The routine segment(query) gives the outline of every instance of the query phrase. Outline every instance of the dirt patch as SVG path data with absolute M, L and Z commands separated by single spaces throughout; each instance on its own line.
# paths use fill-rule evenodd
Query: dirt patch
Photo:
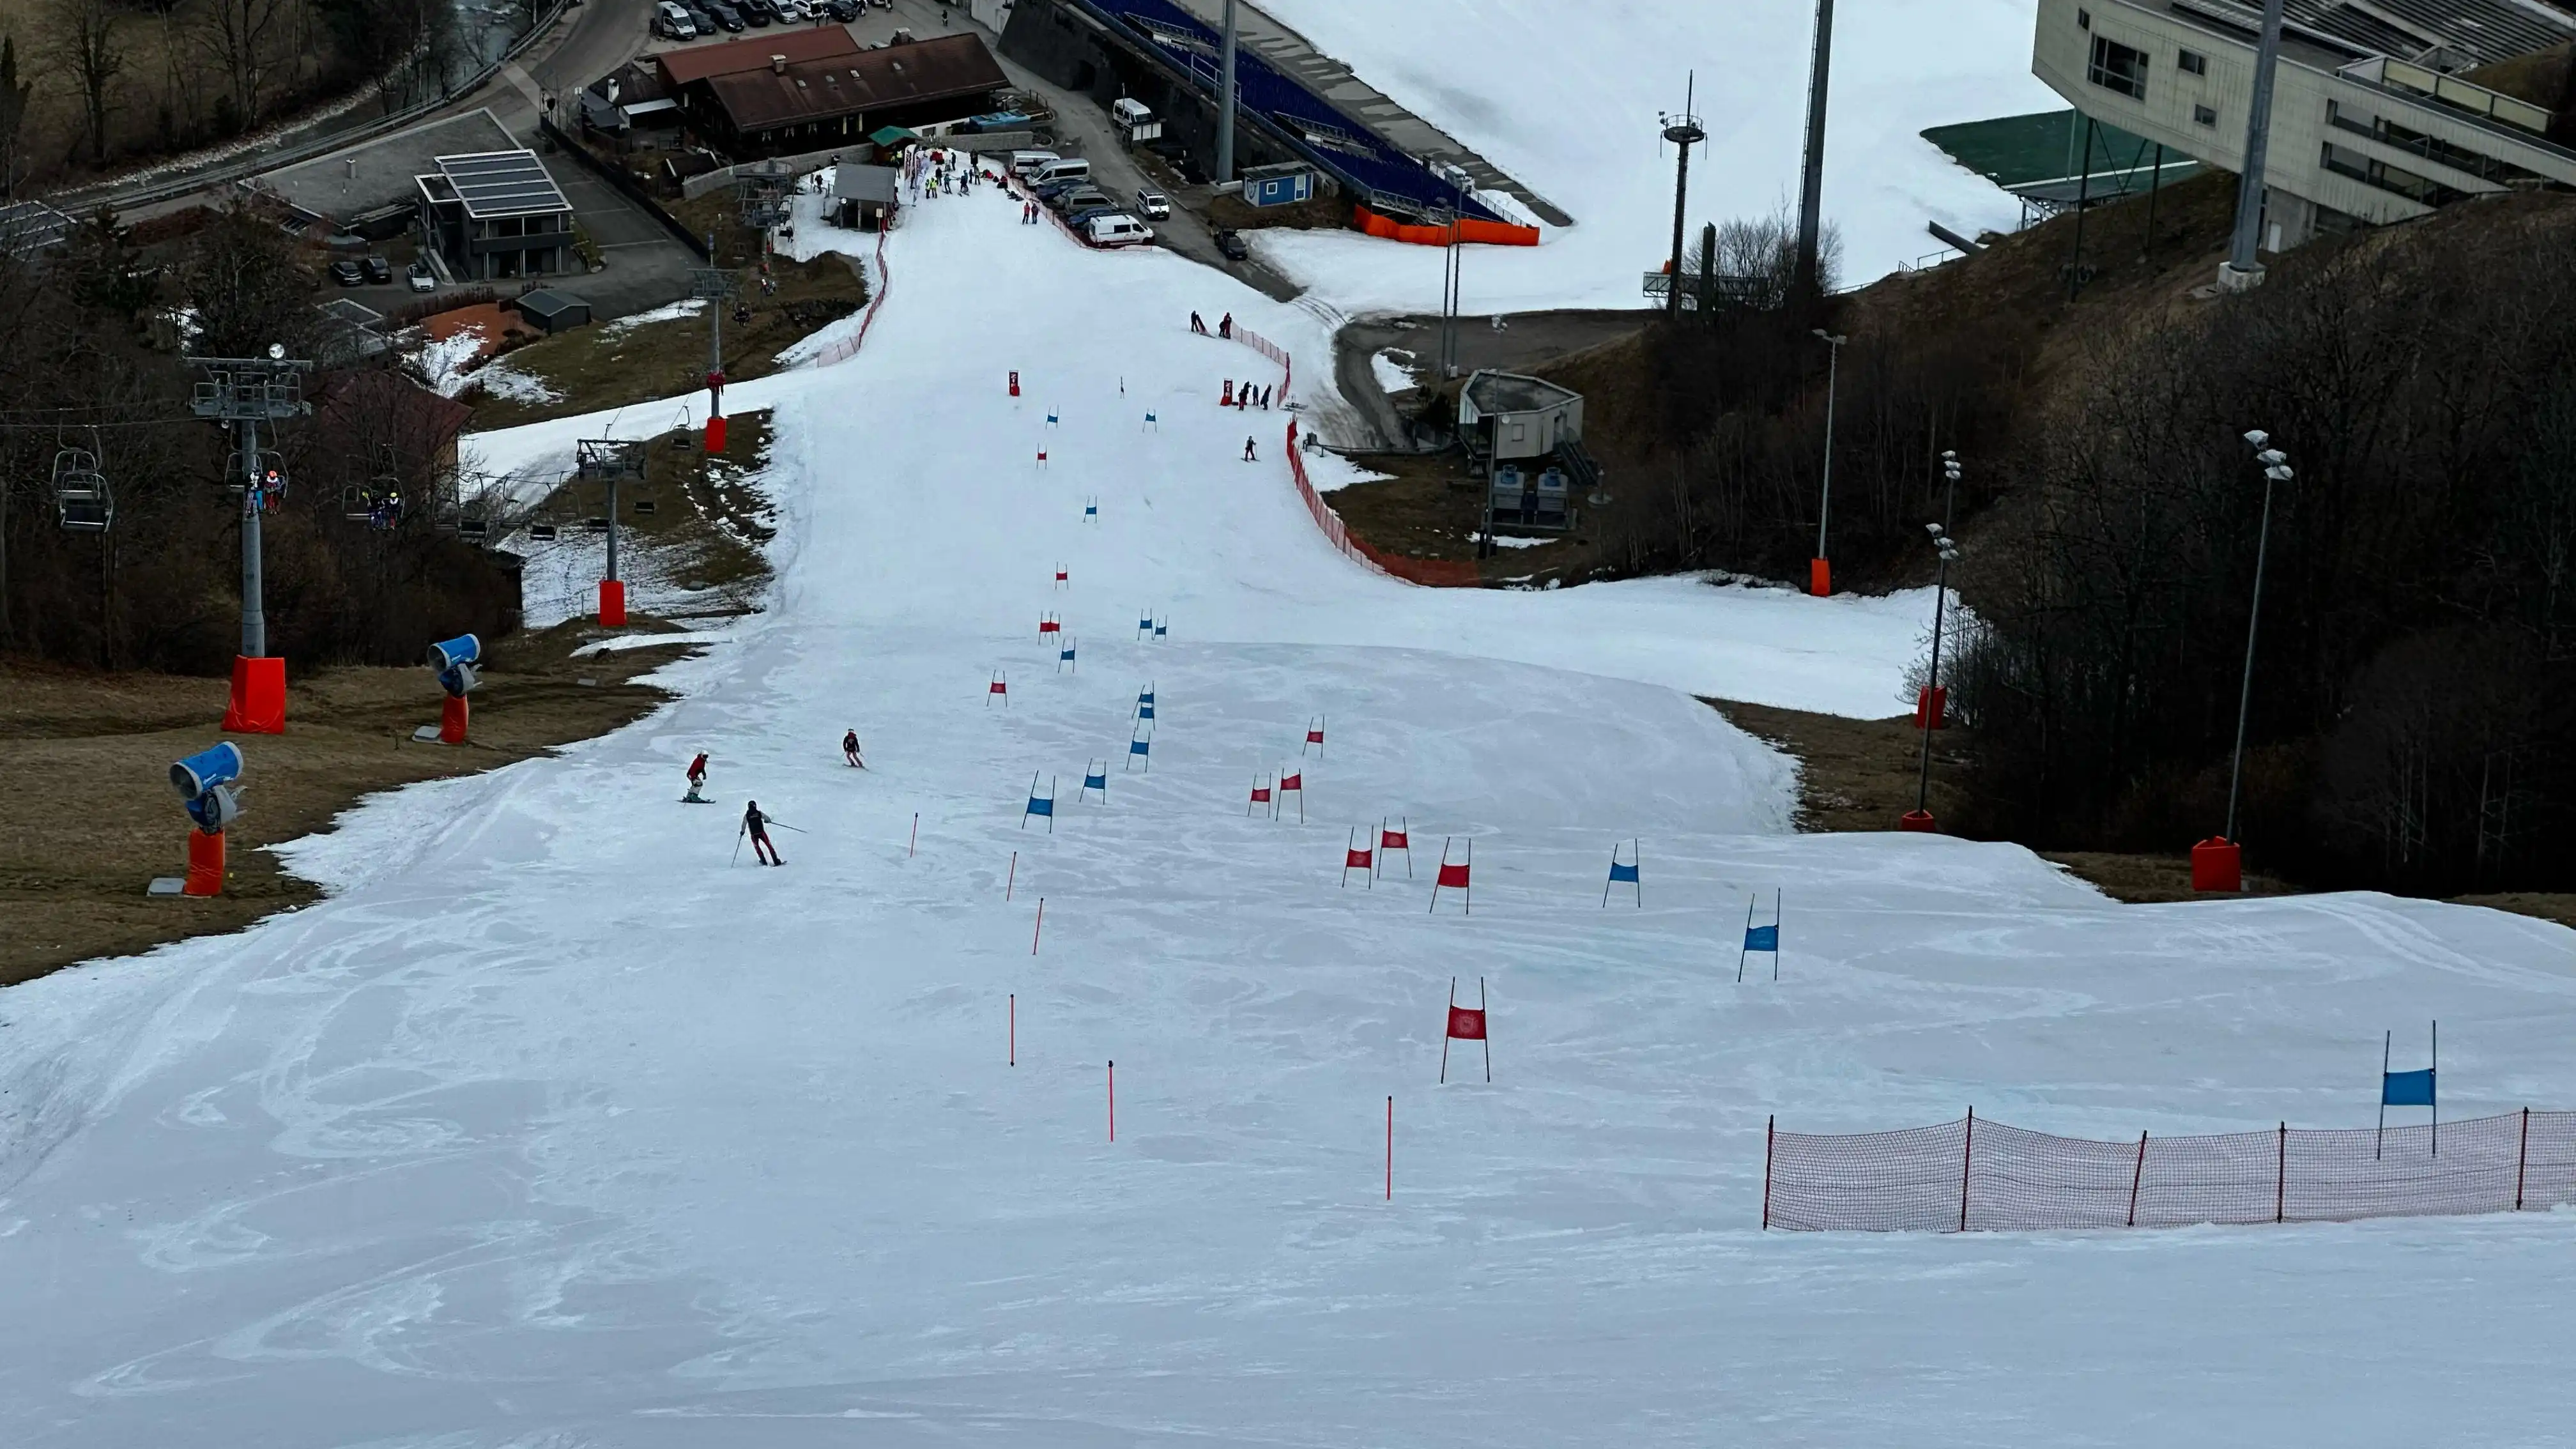
M 1509 542 L 1530 545 L 1504 547 L 1493 557 L 1477 561 L 1474 537 L 1483 525 L 1483 481 L 1468 477 L 1461 452 L 1351 454 L 1353 463 L 1388 476 L 1380 480 L 1347 485 L 1324 496 L 1352 534 L 1385 553 L 1417 559 L 1476 562 L 1484 582 L 1541 585 L 1553 577 L 1579 578 L 1593 553 L 1581 522 L 1572 534 L 1551 536 L 1532 530 L 1526 540 L 1513 538 L 1509 524 L 1500 529 Z
M 473 702 L 472 744 L 454 748 L 411 742 L 412 729 L 438 719 L 441 694 L 425 668 L 340 668 L 290 680 L 288 734 L 238 738 L 248 762 L 243 816 L 229 833 L 227 894 L 212 900 L 146 897 L 149 879 L 184 872 L 187 823 L 166 781 L 169 763 L 218 739 L 227 686 L 224 680 L 138 673 L 108 675 L 14 662 L 0 663 L 0 778 L 11 782 L 0 815 L 0 984 L 20 982 L 85 959 L 134 953 L 193 936 L 238 930 L 265 914 L 309 904 L 320 892 L 287 872 L 261 846 L 321 831 L 363 795 L 423 780 L 477 773 L 617 728 L 661 704 L 666 692 L 630 681 L 689 650 L 683 645 L 576 658 L 575 649 L 604 632 L 584 620 L 496 644 Z M 672 626 L 639 618 L 625 632 L 657 632 Z
M 504 310 L 496 301 L 443 310 L 424 317 L 419 326 L 433 342 L 447 342 L 470 330 L 480 333 L 480 345 L 472 358 L 458 363 L 459 367 L 476 365 L 495 355 L 516 338 L 535 339 L 543 334 L 528 325 L 517 312 Z
M 756 594 L 770 576 L 763 548 L 775 534 L 775 511 L 755 481 L 767 465 L 772 415 L 767 409 L 729 416 L 726 452 L 711 457 L 703 451 L 696 430 L 673 430 L 647 440 L 644 479 L 618 485 L 621 547 L 653 551 L 659 575 L 685 591 L 722 591 L 730 609 L 746 611 L 757 606 Z M 608 514 L 608 486 L 603 482 L 575 480 L 559 486 L 530 514 L 527 523 L 553 526 L 561 537 L 575 533 Z
M 541 382 L 550 398 L 491 396 L 470 386 L 461 398 L 475 407 L 473 427 L 479 431 L 684 395 L 705 387 L 711 321 L 701 312 L 657 322 L 581 326 L 509 351 L 508 369 Z M 748 270 L 737 278 L 743 292 L 725 314 L 722 337 L 727 380 L 744 381 L 780 371 L 777 356 L 800 340 L 863 307 L 868 293 L 851 260 L 833 253 L 809 263 L 773 261 L 773 291 L 764 295 Z

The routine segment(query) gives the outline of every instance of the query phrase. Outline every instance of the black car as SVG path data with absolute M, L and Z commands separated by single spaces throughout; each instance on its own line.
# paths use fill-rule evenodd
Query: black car
M 393 270 L 388 259 L 380 255 L 371 255 L 364 258 L 362 264 L 368 282 L 377 285 L 389 285 L 393 279 Z
M 718 26 L 728 32 L 739 32 L 745 29 L 745 24 L 739 13 L 729 5 L 721 3 L 709 4 L 709 11 Z
M 1229 260 L 1238 261 L 1248 260 L 1249 246 L 1236 230 L 1226 229 L 1215 233 L 1215 242 L 1221 254 Z
M 747 23 L 756 26 L 763 26 L 776 22 L 779 18 L 778 12 L 769 0 L 735 0 L 735 6 L 742 14 Z
M 824 8 L 834 21 L 845 23 L 854 22 L 859 16 L 861 7 L 852 0 L 825 0 Z
M 341 259 L 330 263 L 329 272 L 333 281 L 343 287 L 358 287 L 365 281 L 364 274 L 358 262 L 347 259 Z

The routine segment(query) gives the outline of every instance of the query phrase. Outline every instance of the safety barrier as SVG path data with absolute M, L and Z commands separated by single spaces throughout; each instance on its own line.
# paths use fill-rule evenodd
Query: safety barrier
M 1354 213 L 1359 229 L 1368 235 L 1421 245 L 1446 246 L 1453 240 L 1451 226 L 1402 223 L 1374 211 L 1364 205 L 1355 205 Z M 1456 242 L 1522 246 L 1538 246 L 1541 237 L 1538 228 L 1463 216 L 1454 224 Z
M 828 366 L 846 359 L 858 352 L 873 321 L 891 288 L 891 275 L 885 260 L 886 230 L 880 229 L 877 235 L 876 254 L 876 285 L 859 326 L 852 335 L 819 351 L 806 365 L 810 367 Z
M 2339 1221 L 2365 1218 L 2507 1212 L 2576 1203 L 2576 1111 L 2524 1111 L 2442 1124 L 2385 1129 L 2261 1131 L 2106 1142 L 2033 1132 L 1974 1117 L 1918 1129 L 1831 1136 L 1769 1131 L 1762 1226 L 1794 1230 L 1887 1231 L 2006 1231 Z
M 1304 466 L 1296 420 L 1289 422 L 1284 441 L 1295 486 L 1319 529 L 1336 549 L 1373 572 L 1427 587 L 1481 587 L 1481 571 L 1471 562 L 1416 559 L 1384 552 L 1351 535 L 1341 517 L 1329 507 L 1313 487 Z

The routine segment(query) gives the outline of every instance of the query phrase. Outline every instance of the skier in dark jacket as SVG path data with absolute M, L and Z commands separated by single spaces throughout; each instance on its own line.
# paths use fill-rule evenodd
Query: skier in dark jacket
M 862 769 L 866 768 L 862 755 L 860 742 L 853 729 L 846 731 L 842 744 L 846 762 L 850 765 Z
M 742 828 L 748 835 L 755 849 L 755 856 L 761 863 L 775 866 L 784 864 L 766 832 L 767 819 L 758 808 L 756 801 L 748 801 Z

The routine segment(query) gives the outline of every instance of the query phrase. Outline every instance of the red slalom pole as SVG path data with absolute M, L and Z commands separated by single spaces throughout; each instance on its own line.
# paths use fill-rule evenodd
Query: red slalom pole
M 1008 1058 L 1007 1065 L 1015 1067 L 1016 1063 L 1016 997 L 1014 993 L 1009 996 Z
M 1107 1079 L 1108 1121 L 1109 1142 L 1115 1143 L 1115 1091 L 1114 1058 L 1108 1061 Z
M 1386 1173 L 1385 1192 L 1386 1200 L 1391 1202 L 1392 1192 L 1392 1122 L 1393 1116 L 1392 1095 L 1387 1100 L 1386 1147 Z
M 1038 953 L 1039 935 L 1042 931 L 1044 898 L 1039 898 L 1036 922 L 1033 932 L 1031 953 L 1034 958 Z
M 907 858 L 913 858 L 917 847 L 918 823 L 918 814 L 916 811 L 913 816 L 911 836 L 908 841 Z
M 1011 899 L 1012 892 L 1015 887 L 1016 863 L 1016 850 L 1011 853 L 1009 873 L 1006 883 L 1006 902 Z

